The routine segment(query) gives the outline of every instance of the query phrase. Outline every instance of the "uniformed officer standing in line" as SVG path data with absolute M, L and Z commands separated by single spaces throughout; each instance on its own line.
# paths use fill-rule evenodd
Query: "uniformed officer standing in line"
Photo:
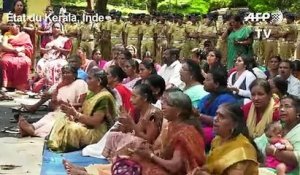
M 197 16 L 193 14 L 194 15 L 190 15 L 190 22 L 192 23 L 187 23 L 185 26 L 186 44 L 186 49 L 190 51 L 194 48 L 198 48 L 199 46 L 199 39 L 198 41 L 199 33 L 199 25 L 198 21 Z
M 281 31 L 280 30 L 279 35 L 282 39 L 282 41 L 280 44 L 280 53 L 279 53 L 282 58 L 287 59 L 294 58 L 295 46 L 298 34 L 297 27 L 294 22 L 295 18 L 294 14 L 288 13 L 285 18 L 286 18 L 286 25 L 283 25 Z
M 142 57 L 144 57 L 146 53 L 146 52 L 150 52 L 153 56 L 155 52 L 154 34 L 155 30 L 155 26 L 151 23 L 151 19 L 150 15 L 145 15 L 144 20 L 144 22 L 142 26 L 143 27 L 141 49 L 141 53 Z
M 298 18 L 298 22 L 297 20 L 296 24 L 298 31 L 298 35 L 296 44 L 295 55 L 295 59 L 300 59 L 300 21 Z
M 79 28 L 78 23 L 77 23 L 73 21 L 68 21 L 70 22 L 65 23 L 65 35 L 71 39 L 72 43 L 72 47 L 71 54 L 75 54 L 79 45 L 79 41 L 78 39 L 80 31 Z
M 126 47 L 129 45 L 133 45 L 137 50 L 139 49 L 141 45 L 142 35 L 142 26 L 138 24 L 138 15 L 134 14 L 133 14 L 130 19 L 130 22 L 125 24 L 124 31 L 123 29 L 124 35 L 124 46 Z M 138 57 L 140 60 L 140 56 L 138 53 Z
M 83 22 L 80 27 L 79 34 L 80 43 L 80 47 L 86 49 L 87 51 L 87 57 L 90 58 L 93 50 L 95 46 L 95 40 L 94 42 L 95 36 L 94 38 L 94 33 L 96 30 L 96 25 L 98 25 L 94 23 L 89 19 L 91 18 L 87 18 L 83 19 Z M 86 13 L 86 17 L 87 16 L 93 15 L 90 13 Z
M 229 25 L 229 21 L 230 15 L 223 15 L 218 17 L 217 26 L 217 34 L 218 36 L 216 48 L 219 50 L 220 50 L 222 57 L 222 61 L 221 59 L 222 64 L 226 64 L 227 48 L 227 40 L 222 38 L 223 33 L 225 32 Z
M 168 40 L 167 35 L 168 37 L 168 32 L 169 26 L 166 24 L 165 17 L 163 14 L 158 14 L 158 20 L 156 25 L 155 26 L 154 37 L 156 45 L 156 60 L 159 64 L 160 63 L 162 56 L 163 52 L 168 46 Z
M 264 64 L 266 65 L 271 57 L 279 55 L 278 54 L 278 36 L 280 28 L 279 25 L 278 25 L 270 19 L 266 21 L 269 23 L 266 26 L 265 24 L 264 30 L 268 31 L 266 32 L 270 31 L 270 36 L 267 38 L 264 37 L 266 36 L 263 36 L 263 41 L 264 49 L 263 56 Z
M 177 16 L 176 14 L 176 20 L 177 22 L 172 27 L 169 31 L 168 34 L 170 38 L 170 44 L 172 48 L 177 48 L 181 50 L 180 53 L 180 59 L 184 59 L 189 57 L 190 53 L 190 49 L 189 51 L 187 47 L 185 47 L 186 42 L 185 37 L 185 26 L 183 22 L 183 15 L 178 14 Z
M 218 14 L 216 14 L 212 13 L 214 14 L 209 14 L 205 20 L 203 24 L 204 25 L 199 26 L 199 32 L 198 30 L 200 43 L 200 48 L 202 48 L 204 47 L 204 43 L 207 39 L 208 40 L 214 45 L 211 47 L 215 47 L 216 46 L 217 38 L 217 31 L 216 24 L 215 22 Z

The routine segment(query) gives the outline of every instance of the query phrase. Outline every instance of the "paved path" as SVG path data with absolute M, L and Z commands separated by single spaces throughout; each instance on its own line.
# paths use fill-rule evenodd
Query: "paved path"
M 39 175 L 41 170 L 42 158 L 42 152 L 44 143 L 44 139 L 38 138 L 26 137 L 28 138 L 19 138 L 19 134 L 12 134 L 0 132 L 0 174 L 25 175 Z M 19 103 L 32 104 L 38 100 L 34 99 L 28 99 L 27 96 L 15 96 L 14 101 L 0 101 L 0 131 L 4 129 L 4 127 L 16 127 L 18 123 L 11 123 L 10 121 L 13 117 L 14 114 L 12 112 L 11 107 L 19 106 L 21 104 Z M 41 118 L 44 114 L 40 112 L 36 113 L 38 114 L 33 115 L 29 114 L 34 118 Z M 28 113 L 24 115 L 29 115 Z

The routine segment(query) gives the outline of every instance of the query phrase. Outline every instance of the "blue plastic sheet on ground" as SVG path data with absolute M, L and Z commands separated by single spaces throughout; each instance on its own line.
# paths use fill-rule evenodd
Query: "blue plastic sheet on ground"
M 106 164 L 109 162 L 105 159 L 101 159 L 92 157 L 86 157 L 81 155 L 81 151 L 70 152 L 68 153 L 56 153 L 51 151 L 45 146 L 44 145 L 43 154 L 43 158 L 42 162 L 41 175 L 66 175 L 66 172 L 62 163 L 62 160 L 65 159 L 76 165 L 82 166 L 86 166 L 92 164 Z

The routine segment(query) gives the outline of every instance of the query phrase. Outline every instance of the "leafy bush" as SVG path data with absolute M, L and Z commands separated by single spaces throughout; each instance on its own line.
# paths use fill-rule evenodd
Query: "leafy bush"
M 184 14 L 195 13 L 199 13 L 203 14 L 208 12 L 209 6 L 209 2 L 208 2 L 204 0 L 164 0 L 158 4 L 158 10 L 164 12 L 180 13 Z

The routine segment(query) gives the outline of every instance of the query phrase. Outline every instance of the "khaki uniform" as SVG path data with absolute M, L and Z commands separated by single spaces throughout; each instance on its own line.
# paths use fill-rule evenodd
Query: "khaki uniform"
M 262 39 L 264 34 L 262 33 L 264 32 L 261 32 L 259 37 L 258 35 L 259 34 L 255 32 L 253 43 L 253 48 L 254 56 L 255 54 L 258 58 L 258 60 L 259 64 L 263 64 L 264 61 L 263 56 L 264 51 L 264 47 Z M 253 31 L 259 30 L 260 28 L 260 30 L 264 29 L 265 24 L 260 22 L 261 23 L 257 23 L 253 26 Z
M 140 50 L 141 43 L 141 39 L 140 36 L 141 36 L 143 31 L 142 30 L 142 26 L 138 24 L 127 23 L 124 28 L 125 38 L 125 46 L 132 45 L 138 50 Z M 139 54 L 138 52 L 138 56 L 140 56 Z
M 269 24 L 265 26 L 264 29 L 271 30 L 271 33 L 269 38 L 263 38 L 264 51 L 263 54 L 264 63 L 267 64 L 272 56 L 274 56 L 278 55 L 278 38 L 277 36 L 279 32 L 280 28 L 279 26 L 274 24 L 275 25 Z
M 298 33 L 297 41 L 296 44 L 295 55 L 295 59 L 300 59 L 300 25 L 299 20 L 296 25 L 297 25 Z
M 155 26 L 155 30 L 154 32 L 156 37 L 156 61 L 159 62 L 161 61 L 163 51 L 168 47 L 168 40 L 167 35 L 168 37 L 168 32 L 169 26 L 166 24 L 157 23 Z
M 217 42 L 217 29 L 215 24 L 213 23 L 209 26 L 206 24 L 204 24 L 200 26 L 198 31 L 200 35 L 199 39 L 200 41 L 199 40 L 200 44 L 201 49 L 202 48 L 204 47 L 204 43 L 206 40 L 210 40 L 213 44 L 213 46 L 215 46 Z
M 143 33 L 142 31 L 143 35 L 143 36 L 141 44 L 141 54 L 143 57 L 148 50 L 153 56 L 155 53 L 155 47 L 154 38 L 155 26 L 152 24 L 146 25 L 148 24 L 143 24 L 142 27 Z
M 285 33 L 287 33 L 285 37 L 282 37 L 280 45 L 280 51 L 279 53 L 280 55 L 283 59 L 287 59 L 294 58 L 295 47 L 296 39 L 297 41 L 298 32 L 297 27 L 296 25 L 292 23 L 293 24 L 287 24 L 283 25 L 281 30 Z
M 109 59 L 111 55 L 111 47 L 112 47 L 111 43 L 111 39 L 112 23 L 111 21 L 104 21 L 99 24 L 99 28 L 98 43 L 97 48 L 99 48 L 103 57 L 106 59 Z
M 227 50 L 227 41 L 226 39 L 222 39 L 222 34 L 227 31 L 226 30 L 228 25 L 227 23 L 221 23 L 220 21 L 219 25 L 217 22 L 218 37 L 217 41 L 216 48 L 221 52 L 222 58 L 221 62 L 224 64 L 226 64 Z
M 169 32 L 168 32 L 171 37 L 170 43 L 171 47 L 173 47 L 177 48 L 181 50 L 180 53 L 180 58 L 188 58 L 190 55 L 190 50 L 186 50 L 189 49 L 185 46 L 186 44 L 185 27 L 186 26 L 182 24 L 180 27 L 179 24 L 175 24 L 177 25 L 173 25 Z
M 96 27 L 94 23 L 93 24 L 89 23 L 82 23 L 80 29 L 80 47 L 85 48 L 87 50 L 87 54 L 88 58 L 90 58 L 93 50 L 95 46 L 94 40 L 95 38 L 94 34 Z
M 200 44 L 198 39 L 196 38 L 191 37 L 188 35 L 193 34 L 197 34 L 199 30 L 199 26 L 200 27 L 198 23 L 194 24 L 186 24 L 185 28 L 185 32 L 187 37 L 186 44 L 186 49 L 189 50 L 190 53 L 193 48 L 197 48 L 201 45 L 198 44 Z
M 111 45 L 113 46 L 117 44 L 123 44 L 123 38 L 122 33 L 124 28 L 124 24 L 126 24 L 122 21 L 116 22 L 118 21 L 113 21 L 111 24 L 111 31 L 110 29 L 111 37 Z
M 78 48 L 79 44 L 78 35 L 79 37 L 79 28 L 77 23 L 66 23 L 65 26 L 65 35 L 71 39 L 72 43 L 72 47 L 71 54 L 75 54 Z

